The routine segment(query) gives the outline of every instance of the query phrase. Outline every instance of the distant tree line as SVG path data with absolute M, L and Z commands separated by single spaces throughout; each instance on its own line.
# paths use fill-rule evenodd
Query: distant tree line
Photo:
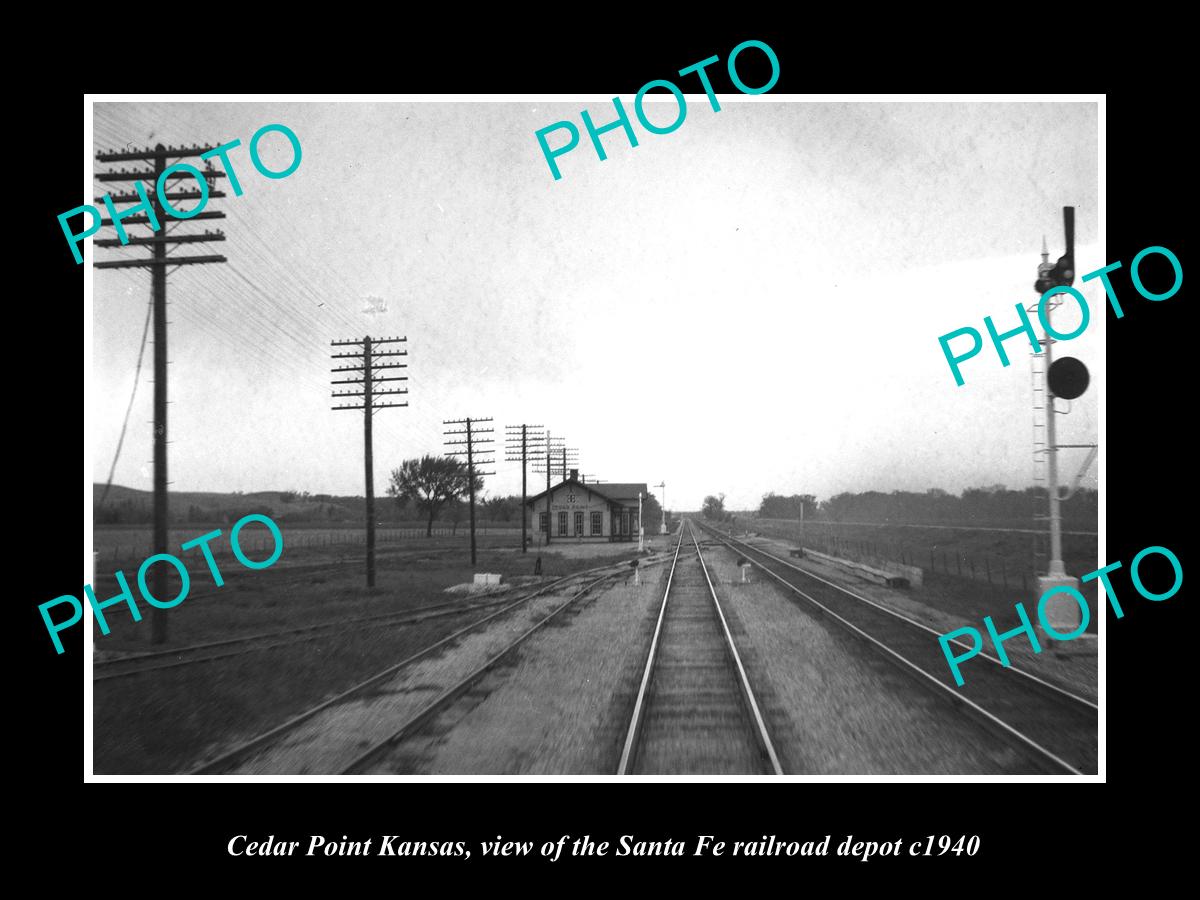
M 432 533 L 434 521 L 448 521 L 455 529 L 469 517 L 466 464 L 452 457 L 427 456 L 406 460 L 391 474 L 386 492 L 395 502 L 376 504 L 376 518 L 381 525 L 409 523 L 417 516 L 426 523 L 427 535 Z M 224 504 L 170 503 L 171 521 L 176 524 L 217 524 L 233 522 L 251 513 L 266 514 L 279 523 L 335 523 L 360 524 L 365 514 L 365 497 L 341 497 L 298 490 L 289 490 L 244 496 L 242 491 L 231 492 Z M 93 518 L 97 525 L 147 525 L 153 523 L 153 504 L 148 495 L 97 503 Z M 482 478 L 476 478 L 477 518 L 481 521 L 520 527 L 523 506 L 519 495 L 485 497 Z M 648 533 L 656 533 L 662 516 L 662 509 L 653 493 L 643 497 L 642 518 Z M 595 486 L 602 494 L 603 482 Z
M 816 496 L 807 494 L 783 496 L 768 492 L 762 499 L 759 511 L 759 516 L 767 518 L 799 518 L 802 507 L 805 518 L 811 518 L 816 515 L 819 507 Z
M 970 488 L 957 495 L 936 488 L 923 492 L 894 491 L 890 493 L 871 491 L 859 493 L 843 492 L 818 503 L 812 495 L 783 496 L 771 493 L 764 496 L 758 512 L 765 518 L 798 518 L 801 501 L 805 504 L 805 517 L 848 522 L 934 524 L 950 523 L 963 524 L 1029 520 L 1035 511 L 1045 514 L 1048 494 L 1044 488 L 1029 487 L 1019 491 L 997 486 L 989 488 Z M 1094 530 L 1098 519 L 1098 491 L 1091 489 L 1081 489 L 1061 505 L 1064 525 L 1082 530 Z

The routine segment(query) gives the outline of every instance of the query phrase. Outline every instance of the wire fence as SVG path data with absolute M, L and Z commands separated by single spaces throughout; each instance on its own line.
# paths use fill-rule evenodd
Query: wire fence
M 366 546 L 366 529 L 290 529 L 281 525 L 285 549 L 304 548 L 314 549 Z M 425 527 L 376 528 L 376 547 L 427 538 L 469 538 L 469 527 L 465 525 L 434 527 L 428 535 Z M 151 537 L 138 532 L 126 541 L 119 541 L 96 549 L 98 562 L 141 560 L 153 554 Z M 239 535 L 239 545 L 244 555 L 253 560 L 265 559 L 273 552 L 275 543 L 269 535 L 253 537 L 243 533 Z M 504 523 L 477 523 L 476 535 L 517 535 L 520 527 Z M 226 530 L 222 528 L 222 536 L 207 544 L 215 559 L 234 559 Z M 195 531 L 184 532 L 177 529 L 172 529 L 171 540 L 175 546 L 195 538 L 204 528 L 199 526 Z
M 974 554 L 952 549 L 913 545 L 903 542 L 878 540 L 850 539 L 835 535 L 816 534 L 810 527 L 804 531 L 803 545 L 832 556 L 886 568 L 889 563 L 918 567 L 927 573 L 939 573 L 1014 588 L 1019 586 L 1026 592 L 1036 583 L 1031 563 L 1027 566 L 1018 565 L 1013 559 L 990 554 Z M 745 523 L 751 530 L 769 536 L 799 542 L 799 526 L 790 528 L 752 520 Z

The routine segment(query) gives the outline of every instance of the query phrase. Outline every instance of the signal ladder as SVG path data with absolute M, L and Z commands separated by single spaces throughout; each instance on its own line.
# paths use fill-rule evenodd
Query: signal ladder
M 1054 414 L 1050 405 L 1054 402 L 1048 393 L 1046 374 L 1046 352 L 1031 353 L 1031 379 L 1032 383 L 1034 492 L 1032 516 L 1036 533 L 1032 537 L 1032 551 L 1034 575 L 1041 576 L 1048 573 L 1049 563 L 1049 546 L 1048 525 L 1049 515 L 1048 453 L 1052 451 L 1048 445 L 1047 430 L 1048 415 Z M 1055 341 L 1047 336 L 1038 342 L 1044 349 Z

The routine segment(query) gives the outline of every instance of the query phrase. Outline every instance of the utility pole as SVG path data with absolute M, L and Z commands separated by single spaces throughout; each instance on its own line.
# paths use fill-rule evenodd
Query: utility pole
M 551 484 L 551 455 L 553 443 L 550 430 L 546 430 L 546 467 L 545 522 L 546 526 L 545 533 L 545 543 L 548 548 L 551 541 L 552 525 L 550 512 Z
M 149 268 L 152 273 L 154 368 L 153 490 L 154 498 L 153 554 L 168 554 L 169 524 L 167 446 L 167 267 L 227 262 L 222 255 L 167 256 L 167 245 L 226 240 L 222 231 L 173 235 L 164 228 L 169 221 L 163 202 L 192 199 L 203 202 L 226 195 L 211 188 L 214 179 L 227 177 L 207 163 L 197 190 L 170 191 L 171 182 L 194 176 L 181 169 L 167 174 L 160 195 L 157 182 L 177 161 L 213 151 L 216 146 L 166 147 L 160 144 L 151 149 L 96 154 L 98 163 L 139 161 L 152 163 L 152 169 L 96 173 L 98 182 L 131 182 L 129 192 L 108 195 L 112 203 L 138 203 L 114 214 L 113 218 L 101 220 L 101 225 L 115 225 L 119 234 L 128 238 L 124 243 L 118 238 L 93 240 L 96 247 L 149 247 L 152 256 L 96 262 L 94 268 Z M 168 635 L 167 611 L 156 607 L 151 610 L 151 643 L 164 644 Z M 152 592 L 157 599 L 170 596 L 167 566 L 154 567 Z M 127 237 L 125 225 L 150 225 L 151 234 L 147 237 Z M 225 218 L 221 211 L 200 211 L 188 219 Z M 137 190 L 146 181 L 145 194 Z
M 534 472 L 546 474 L 546 508 L 545 512 L 546 518 L 545 544 L 550 544 L 552 527 L 550 512 L 550 501 L 551 479 L 553 468 L 552 458 L 555 453 L 562 448 L 565 438 L 552 438 L 550 430 L 547 428 L 543 441 L 543 448 L 545 452 L 545 461 L 539 457 L 534 464 Z
M 376 389 L 376 382 L 407 381 L 406 375 L 375 374 L 396 369 L 407 368 L 407 364 L 398 362 L 376 362 L 376 360 L 407 356 L 407 350 L 378 351 L 376 346 L 407 342 L 407 337 L 375 338 L 366 335 L 363 339 L 331 342 L 332 347 L 356 347 L 355 352 L 335 353 L 331 358 L 353 360 L 361 365 L 345 365 L 332 369 L 332 373 L 361 373 L 361 378 L 352 376 L 341 379 L 333 380 L 332 384 L 348 384 L 362 390 L 333 391 L 333 399 L 360 398 L 349 405 L 334 406 L 334 410 L 364 410 L 364 453 L 366 508 L 366 579 L 368 588 L 375 587 L 375 526 L 372 421 L 375 410 L 390 407 L 407 407 L 407 402 L 376 402 L 375 397 L 383 396 L 408 395 L 407 387 L 392 389 Z
M 468 479 L 471 564 L 476 565 L 475 502 L 475 478 L 496 474 L 492 472 L 478 472 L 475 465 L 491 465 L 495 460 L 487 457 L 495 451 L 477 445 L 493 443 L 492 437 L 479 437 L 494 432 L 493 428 L 478 428 L 478 423 L 492 423 L 492 418 L 467 418 L 459 420 L 444 420 L 443 425 L 465 425 L 465 429 L 445 432 L 446 437 L 465 436 L 465 440 L 446 441 L 446 446 L 465 447 L 465 450 L 451 450 L 448 455 L 453 456 L 466 456 Z M 485 458 L 477 460 L 477 456 Z
M 530 434 L 530 430 L 543 428 L 539 425 L 522 424 L 518 425 L 506 426 L 506 461 L 514 462 L 519 461 L 522 467 L 521 539 L 521 553 L 527 553 L 527 465 L 530 453 L 540 448 L 541 435 L 537 433 Z
M 665 479 L 664 481 L 651 486 L 662 488 L 662 497 L 661 506 L 662 520 L 660 528 L 660 534 L 667 534 L 666 508 L 665 489 Z
M 579 468 L 579 448 L 568 448 L 562 445 L 563 439 L 556 437 L 552 453 L 547 455 L 547 460 L 545 464 L 548 474 L 558 473 L 561 479 L 565 481 L 568 475 L 569 468 Z M 541 467 L 543 464 L 540 459 L 535 464 L 535 471 L 542 471 Z

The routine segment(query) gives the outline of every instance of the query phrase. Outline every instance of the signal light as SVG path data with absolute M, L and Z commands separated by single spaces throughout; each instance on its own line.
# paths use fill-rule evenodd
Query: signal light
M 1071 286 L 1075 278 L 1074 253 L 1074 219 L 1075 207 L 1063 207 L 1064 231 L 1066 250 L 1053 266 L 1043 267 L 1039 265 L 1039 276 L 1034 286 L 1036 292 L 1041 295 L 1055 286 Z
M 1053 396 L 1068 400 L 1074 400 L 1083 394 L 1089 385 L 1090 377 L 1086 365 L 1077 358 L 1069 357 L 1062 357 L 1053 361 L 1046 373 L 1048 387 Z

